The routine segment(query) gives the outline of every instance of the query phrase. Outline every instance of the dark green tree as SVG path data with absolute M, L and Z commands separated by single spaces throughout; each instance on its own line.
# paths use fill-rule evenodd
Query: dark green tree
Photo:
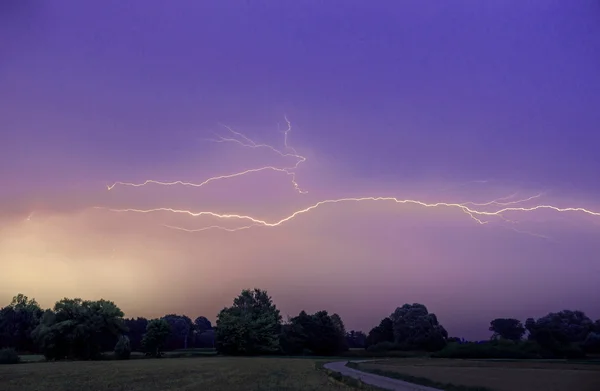
M 198 316 L 194 321 L 194 326 L 196 331 L 200 333 L 200 334 L 204 332 L 212 329 L 212 325 L 210 321 L 205 317 L 203 316 Z
M 148 323 L 147 318 L 139 317 L 135 319 L 132 318 L 123 320 L 127 329 L 127 335 L 130 341 L 132 351 L 142 351 L 141 341 L 146 331 Z
M 398 307 L 390 317 L 393 323 L 394 337 L 394 343 L 399 347 L 403 349 L 409 349 L 435 351 L 441 349 L 445 346 L 448 335 L 446 330 L 439 323 L 437 318 L 434 313 L 429 313 L 426 307 L 421 304 L 416 303 L 414 304 L 406 304 L 401 307 Z
M 289 354 L 295 354 L 306 353 L 318 355 L 334 355 L 348 349 L 345 337 L 345 327 L 339 315 L 335 314 L 329 316 L 326 311 L 320 311 L 312 315 L 308 315 L 304 310 L 298 316 L 291 319 L 288 324 L 284 325 L 281 340 L 281 346 L 284 353 Z
M 112 348 L 121 334 L 126 331 L 123 319 L 123 313 L 113 302 L 104 300 L 92 301 L 85 301 L 79 298 L 73 299 L 65 298 L 55 304 L 53 310 L 47 310 L 42 316 L 40 323 L 32 333 L 42 352 L 49 359 L 61 359 L 67 357 L 82 359 L 94 359 L 99 358 L 106 345 L 110 342 Z
M 0 310 L 0 348 L 5 347 L 11 347 L 17 350 L 23 352 L 27 351 L 32 352 L 37 350 L 36 346 L 31 336 L 32 332 L 39 324 L 43 311 L 34 299 L 27 299 L 29 298 L 21 293 L 14 297 L 9 305 Z
M 121 335 L 123 336 L 120 336 L 116 344 L 114 349 L 115 357 L 118 359 L 122 360 L 126 360 L 130 358 L 131 352 L 131 346 L 129 338 L 125 335 Z
M 593 331 L 594 332 L 600 334 L 600 319 L 599 319 L 595 321 L 592 327 Z
M 14 348 L 0 348 L 0 365 L 7 364 L 16 364 L 20 362 L 20 358 L 17 352 Z
M 163 317 L 169 324 L 171 332 L 166 342 L 165 347 L 168 350 L 185 349 L 188 347 L 188 343 L 193 336 L 194 325 L 190 318 L 184 315 L 169 314 Z
M 394 325 L 392 320 L 388 316 L 387 318 L 382 319 L 379 325 L 370 330 L 366 340 L 366 347 L 373 346 L 382 343 L 393 343 L 394 339 Z
M 207 318 L 203 316 L 198 316 L 194 321 L 194 332 L 193 330 L 194 338 L 194 347 L 215 347 L 215 340 L 214 336 L 215 334 L 211 322 Z
M 365 348 L 366 346 L 367 335 L 364 333 L 365 332 L 352 330 L 346 334 L 346 341 L 349 348 Z
M 298 317 L 308 316 L 303 310 L 297 318 L 290 319 L 284 324 L 282 326 L 280 338 L 280 346 L 282 353 L 289 355 L 300 355 L 305 353 L 312 354 L 312 352 L 308 352 L 307 346 L 309 337 L 303 326 L 297 320 Z
M 500 338 L 505 339 L 516 341 L 521 340 L 526 331 L 524 326 L 519 320 L 511 318 L 498 318 L 491 321 L 490 324 L 489 330 L 494 333 L 492 339 Z
M 337 332 L 338 345 L 342 352 L 348 350 L 348 345 L 346 340 L 346 336 L 347 332 L 346 331 L 345 326 L 340 316 L 336 312 L 330 316 L 332 322 L 336 329 L 338 333 Z
M 169 323 L 164 319 L 153 319 L 148 322 L 147 328 L 142 340 L 142 347 L 146 353 L 155 357 L 161 357 L 163 349 L 167 339 L 171 332 Z
M 196 333 L 195 336 L 194 346 L 198 348 L 215 348 L 216 345 L 215 340 L 216 340 L 215 335 L 215 330 L 214 328 L 201 333 Z
M 532 318 L 527 319 L 525 326 L 529 333 L 529 339 L 536 341 L 540 346 L 556 355 L 574 358 L 582 356 L 584 353 L 582 347 L 583 343 L 590 333 L 594 331 L 594 324 L 590 318 L 586 316 L 584 312 L 580 311 L 563 310 L 559 312 L 549 314 L 536 320 Z
M 219 352 L 234 355 L 247 355 L 270 354 L 279 352 L 279 336 L 281 328 L 281 316 L 279 311 L 273 303 L 271 297 L 264 291 L 256 288 L 252 290 L 243 290 L 239 296 L 235 299 L 232 306 L 221 310 L 217 317 L 216 328 L 216 347 Z

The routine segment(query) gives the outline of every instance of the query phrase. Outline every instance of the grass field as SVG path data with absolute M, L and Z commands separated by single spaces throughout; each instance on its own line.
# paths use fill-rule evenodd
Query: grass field
M 81 391 L 109 390 L 114 391 L 155 391 L 203 390 L 218 391 L 255 391 L 349 390 L 350 388 L 334 383 L 324 372 L 315 370 L 315 360 L 307 359 L 272 358 L 194 357 L 195 358 L 144 359 L 124 361 L 50 362 L 0 366 L 0 390 L 5 391 Z
M 529 361 L 486 361 L 439 359 L 393 359 L 388 361 L 358 364 L 359 369 L 384 375 L 402 378 L 406 375 L 428 379 L 438 383 L 451 384 L 459 386 L 482 387 L 496 391 L 530 391 L 534 390 L 547 391 L 600 391 L 600 365 L 580 363 Z
M 0 388 L 4 391 L 43 391 L 108 390 L 112 391 L 197 390 L 232 391 L 242 390 L 283 391 L 310 390 L 349 390 L 353 389 L 334 382 L 323 371 L 315 370 L 315 363 L 331 361 L 336 359 L 292 358 L 275 357 L 259 358 L 213 357 L 210 352 L 188 351 L 173 352 L 173 358 L 183 354 L 193 356 L 184 358 L 146 359 L 92 361 L 38 362 L 43 356 L 22 356 L 23 361 L 29 364 L 0 366 Z M 455 390 L 473 389 L 480 387 L 495 391 L 596 391 L 600 390 L 600 366 L 587 363 L 577 363 L 534 361 L 491 361 L 415 358 L 396 358 L 384 361 L 358 364 L 358 369 L 411 381 L 407 376 L 424 379 L 438 383 L 456 385 Z M 442 389 L 439 384 L 428 384 Z

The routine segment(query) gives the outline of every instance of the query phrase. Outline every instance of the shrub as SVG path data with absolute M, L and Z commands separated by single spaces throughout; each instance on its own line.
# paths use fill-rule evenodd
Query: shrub
M 16 351 L 12 348 L 2 348 L 4 349 L 0 349 L 0 364 L 16 364 L 20 362 L 20 358 Z
M 404 351 L 420 351 L 416 347 L 403 343 L 396 343 L 388 341 L 384 341 L 373 345 L 367 346 L 366 351 L 374 353 L 377 352 Z
M 381 352 L 393 350 L 396 350 L 396 346 L 397 345 L 392 342 L 388 341 L 383 341 L 385 342 L 380 342 L 374 345 L 369 346 L 366 351 L 373 352 Z
M 537 344 L 533 342 L 492 341 L 488 342 L 478 343 L 471 342 L 465 343 L 458 343 L 454 342 L 450 343 L 442 350 L 432 355 L 433 357 L 444 358 L 482 359 L 496 358 L 503 359 L 532 359 L 541 357 L 541 350 Z
M 117 342 L 114 349 L 115 355 L 116 358 L 122 360 L 126 360 L 130 358 L 131 352 L 131 346 L 129 338 L 126 336 L 122 335 Z
M 600 353 L 600 331 L 598 332 L 590 332 L 582 344 L 582 348 L 588 353 Z
M 585 358 L 586 354 L 584 350 L 577 344 L 573 343 L 563 347 L 554 353 L 561 357 L 568 359 L 578 359 Z

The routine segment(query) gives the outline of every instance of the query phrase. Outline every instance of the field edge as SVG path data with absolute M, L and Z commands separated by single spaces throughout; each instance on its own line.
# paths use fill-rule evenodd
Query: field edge
M 414 376 L 393 371 L 389 371 L 377 369 L 365 368 L 361 367 L 360 363 L 350 361 L 346 363 L 347 367 L 363 372 L 386 377 L 388 378 L 401 380 L 406 382 L 447 391 L 494 391 L 489 388 L 480 386 L 472 386 L 458 385 L 451 383 L 443 383 L 435 381 L 425 377 Z
M 347 386 L 352 388 L 365 390 L 370 391 L 388 391 L 386 389 L 367 384 L 360 380 L 344 375 L 340 372 L 329 369 L 325 367 L 326 364 L 339 361 L 319 361 L 315 363 L 315 369 L 322 372 L 332 381 L 338 384 Z

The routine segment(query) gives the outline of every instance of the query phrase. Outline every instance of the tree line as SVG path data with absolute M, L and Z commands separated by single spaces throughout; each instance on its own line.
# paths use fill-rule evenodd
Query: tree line
M 5 355 L 8 361 L 18 358 L 17 352 L 41 353 L 49 360 L 72 359 L 100 359 L 107 352 L 114 352 L 114 358 L 127 359 L 133 351 L 156 357 L 169 350 L 193 348 L 215 348 L 219 353 L 229 355 L 315 355 L 328 356 L 342 354 L 350 348 L 363 348 L 372 353 L 395 351 L 425 351 L 439 357 L 496 357 L 519 358 L 554 357 L 582 357 L 586 354 L 600 353 L 600 319 L 594 322 L 581 311 L 564 310 L 536 319 L 527 319 L 524 324 L 516 319 L 497 318 L 491 321 L 489 329 L 493 334 L 490 341 L 469 342 L 462 339 L 450 337 L 435 315 L 422 304 L 404 304 L 382 320 L 367 334 L 356 330 L 347 331 L 340 316 L 323 310 L 312 314 L 302 311 L 296 316 L 284 319 L 266 290 L 243 290 L 230 307 L 223 308 L 218 314 L 215 327 L 206 317 L 200 316 L 193 321 L 185 315 L 169 314 L 157 319 L 135 318 L 128 319 L 114 302 L 103 300 L 61 299 L 50 309 L 43 310 L 35 300 L 21 294 L 15 296 L 9 305 L 0 309 L 0 348 L 7 348 L 0 352 L 0 362 Z
M 367 336 L 366 349 L 373 351 L 413 350 L 434 352 L 432 357 L 458 358 L 582 358 L 589 354 L 600 354 L 600 320 L 593 321 L 581 311 L 564 310 L 550 313 L 537 319 L 529 318 L 523 324 L 520 320 L 512 318 L 495 318 L 490 323 L 489 330 L 493 333 L 489 341 L 467 341 L 461 338 L 449 337 L 445 329 L 439 324 L 436 316 L 428 312 L 423 304 L 405 304 L 389 316 L 381 320 L 380 324 L 371 330 Z
M 94 301 L 66 298 L 56 302 L 53 308 L 43 310 L 35 300 L 20 294 L 13 298 L 10 304 L 0 309 L 0 348 L 11 348 L 18 352 L 41 353 L 48 359 L 74 358 L 79 359 L 99 359 L 104 352 L 123 350 L 126 357 L 132 351 L 146 352 L 156 355 L 165 350 L 214 347 L 214 331 L 211 323 L 206 317 L 200 316 L 193 321 L 185 315 L 168 314 L 159 319 L 148 320 L 142 317 L 126 319 L 123 313 L 114 302 L 103 300 Z

